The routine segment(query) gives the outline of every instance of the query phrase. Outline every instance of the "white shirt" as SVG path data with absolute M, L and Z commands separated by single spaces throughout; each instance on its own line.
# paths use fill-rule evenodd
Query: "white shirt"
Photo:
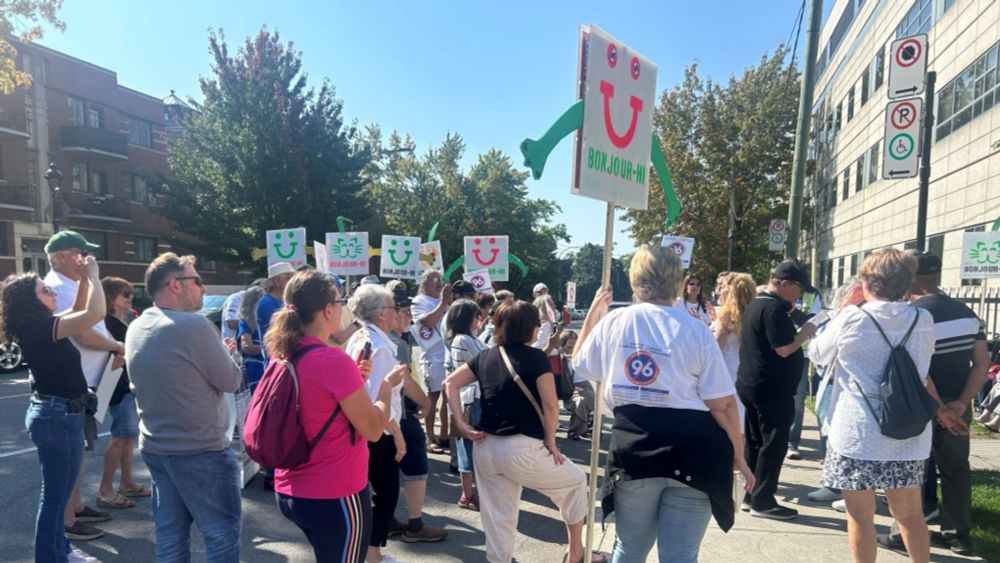
M 377 399 L 382 383 L 390 372 L 394 369 L 397 363 L 396 358 L 397 346 L 386 333 L 373 324 L 365 322 L 362 329 L 357 331 L 350 337 L 345 350 L 347 354 L 353 358 L 358 358 L 366 342 L 372 342 L 372 353 L 370 359 L 372 366 L 371 372 L 365 384 L 370 398 L 373 402 Z M 402 401 L 401 392 L 403 383 L 401 382 L 392 389 L 390 405 L 390 420 L 397 422 L 401 421 L 402 411 Z M 389 434 L 387 429 L 383 434 Z
M 685 311 L 694 318 L 697 314 L 697 318 L 706 325 L 710 325 L 712 321 L 706 308 L 700 305 L 697 301 L 693 303 L 689 303 L 683 298 L 677 298 L 673 305 L 676 309 Z
M 97 388 L 111 354 L 110 352 L 91 349 L 81 344 L 74 338 L 69 338 L 79 351 L 81 360 L 81 367 L 89 388 Z M 55 292 L 57 315 L 61 315 L 71 310 L 75 301 L 79 283 L 51 269 L 43 280 L 45 284 L 52 288 Z M 105 336 L 110 340 L 114 340 L 102 319 L 91 328 Z M 104 291 L 99 286 L 96 291 Z
M 455 369 L 458 369 L 474 358 L 487 347 L 483 342 L 472 336 L 464 334 L 459 334 L 452 339 L 450 349 L 450 355 L 453 360 Z M 469 405 L 473 403 L 476 398 L 480 398 L 480 388 L 477 380 L 469 385 L 465 386 L 460 389 L 461 401 L 463 405 Z
M 925 460 L 930 454 L 932 434 L 930 422 L 921 435 L 905 440 L 898 440 L 882 435 L 877 422 L 858 389 L 858 385 L 877 410 L 879 398 L 879 384 L 891 349 L 866 314 L 856 307 L 850 307 L 845 309 L 828 324 L 826 329 L 812 340 L 810 355 L 815 364 L 828 365 L 835 359 L 834 378 L 836 402 L 831 406 L 833 410 L 829 433 L 829 444 L 838 454 L 854 459 L 884 461 Z M 894 345 L 899 343 L 913 322 L 916 309 L 907 303 L 878 301 L 864 304 L 865 311 L 871 313 Z M 911 357 L 923 382 L 925 383 L 934 349 L 934 328 L 932 316 L 924 309 L 905 346 Z
M 412 300 L 411 311 L 414 323 L 423 326 L 421 320 L 433 311 L 439 305 L 441 300 L 424 294 L 419 294 Z M 445 346 L 442 338 L 439 337 L 433 346 L 428 350 L 423 350 L 422 363 L 433 364 L 443 364 L 445 360 Z M 438 326 L 433 327 L 439 336 L 444 334 L 443 325 L 444 315 Z
M 643 303 L 612 311 L 598 323 L 575 356 L 573 364 L 576 374 L 590 381 L 605 380 L 605 401 L 610 409 L 626 404 L 637 404 L 642 406 L 709 411 L 704 401 L 734 395 L 735 389 L 715 339 L 706 325 L 683 310 L 670 306 Z
M 229 296 L 223 304 L 221 319 L 222 320 L 221 333 L 222 338 L 236 338 L 237 330 L 229 328 L 226 321 L 239 321 L 238 311 L 245 292 L 239 291 Z

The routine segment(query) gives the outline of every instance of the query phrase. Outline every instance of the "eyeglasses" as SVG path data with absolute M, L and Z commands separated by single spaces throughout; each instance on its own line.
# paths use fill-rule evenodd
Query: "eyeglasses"
M 345 306 L 347 305 L 349 298 L 345 297 L 341 298 L 338 298 L 331 301 L 331 304 Z
M 132 298 L 134 294 L 135 293 L 131 290 L 126 290 L 121 293 L 121 297 L 128 298 Z
M 188 280 L 192 280 L 197 286 L 202 287 L 204 286 L 204 282 L 200 276 L 179 276 L 174 278 L 179 281 Z

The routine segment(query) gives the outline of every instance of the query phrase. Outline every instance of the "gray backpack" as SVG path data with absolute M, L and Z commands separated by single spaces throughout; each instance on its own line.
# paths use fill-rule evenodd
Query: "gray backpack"
M 900 440 L 911 438 L 920 435 L 937 413 L 938 405 L 921 381 L 915 365 L 905 346 L 908 339 L 919 319 L 920 311 L 916 308 L 916 316 L 909 329 L 899 344 L 894 346 L 889 340 L 882 328 L 871 314 L 862 308 L 861 310 L 870 318 L 891 349 L 879 386 L 880 399 L 877 411 L 856 381 L 854 382 L 879 425 L 881 433 L 885 436 Z

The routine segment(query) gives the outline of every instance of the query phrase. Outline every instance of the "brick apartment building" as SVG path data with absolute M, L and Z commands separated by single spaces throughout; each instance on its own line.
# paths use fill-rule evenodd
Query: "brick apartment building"
M 158 199 L 151 189 L 153 177 L 169 177 L 166 142 L 177 133 L 176 115 L 189 109 L 173 94 L 162 100 L 120 85 L 114 72 L 39 45 L 17 43 L 19 68 L 33 75 L 33 84 L 0 98 L 0 276 L 32 270 L 42 273 L 48 271 L 43 246 L 53 231 L 53 212 L 58 213 L 59 228 L 76 230 L 103 248 L 96 254 L 102 265 L 102 275 L 118 275 L 137 285 L 141 294 L 145 267 L 158 254 L 172 249 L 170 239 L 177 234 L 158 212 Z M 217 293 L 245 283 L 245 277 L 208 261 L 199 261 L 199 271 Z M 59 200 L 54 207 L 52 183 L 44 177 L 52 162 L 62 174 Z

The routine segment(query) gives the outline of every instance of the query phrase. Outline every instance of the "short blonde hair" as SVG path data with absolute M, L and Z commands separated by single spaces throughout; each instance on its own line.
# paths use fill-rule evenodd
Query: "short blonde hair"
M 872 253 L 866 257 L 859 273 L 859 277 L 864 281 L 869 292 L 873 295 L 891 301 L 899 301 L 905 297 L 917 269 L 917 264 L 915 259 L 904 251 L 894 248 L 885 248 Z
M 631 261 L 629 271 L 629 279 L 632 290 L 638 300 L 643 302 L 672 300 L 677 298 L 683 274 L 680 259 L 674 250 L 666 247 L 644 244 L 635 254 Z

